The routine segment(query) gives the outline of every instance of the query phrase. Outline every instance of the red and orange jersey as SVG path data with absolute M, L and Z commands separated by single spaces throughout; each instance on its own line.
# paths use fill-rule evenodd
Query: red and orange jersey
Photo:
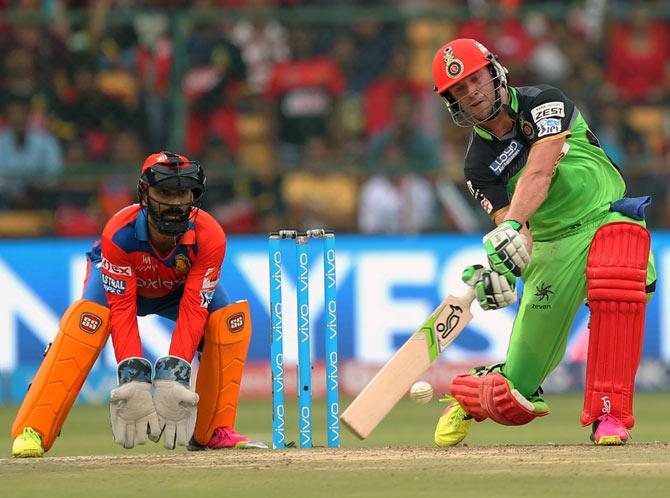
M 179 298 L 179 311 L 172 338 L 169 354 L 191 361 L 204 332 L 204 327 L 209 314 L 208 307 L 220 277 L 220 269 L 225 255 L 226 243 L 225 235 L 219 224 L 205 211 L 194 209 L 190 218 L 188 231 L 181 236 L 179 243 L 167 257 L 160 257 L 150 242 L 146 215 L 139 205 L 132 205 L 115 214 L 105 226 L 102 236 L 102 254 L 101 265 L 103 286 L 111 312 L 111 333 L 117 361 L 136 356 L 143 357 L 137 321 L 138 296 L 155 301 L 157 310 L 163 300 L 167 302 Z

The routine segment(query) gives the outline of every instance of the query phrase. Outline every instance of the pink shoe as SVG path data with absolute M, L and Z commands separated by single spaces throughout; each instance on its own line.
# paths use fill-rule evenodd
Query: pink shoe
M 215 430 L 213 435 L 206 448 L 213 449 L 233 448 L 242 449 L 268 449 L 268 446 L 259 441 L 251 441 L 248 437 L 238 434 L 234 429 L 227 427 L 220 427 Z
M 592 433 L 590 438 L 596 445 L 625 445 L 629 438 L 629 433 L 623 424 L 614 416 L 608 413 L 607 413 L 599 417 L 592 425 Z

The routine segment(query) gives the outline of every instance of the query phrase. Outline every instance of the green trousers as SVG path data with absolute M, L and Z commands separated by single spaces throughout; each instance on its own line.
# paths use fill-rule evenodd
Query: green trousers
M 585 225 L 558 240 L 533 243 L 531 262 L 524 270 L 522 277 L 524 288 L 511 336 L 503 373 L 525 397 L 531 396 L 561 361 L 565 353 L 572 324 L 580 306 L 584 304 L 586 296 L 586 265 L 591 242 L 597 229 L 604 224 L 623 221 L 638 223 L 645 226 L 644 221 L 638 221 L 616 212 L 610 212 L 600 220 Z M 656 274 L 653 255 L 650 250 L 646 281 L 648 286 L 656 280 Z

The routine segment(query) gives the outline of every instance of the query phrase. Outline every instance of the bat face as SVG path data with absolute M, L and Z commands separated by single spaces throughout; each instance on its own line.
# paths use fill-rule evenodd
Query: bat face
M 385 365 L 342 414 L 339 420 L 360 439 L 366 438 L 432 363 L 453 341 L 471 320 L 470 304 L 474 298 L 474 292 L 471 288 L 463 297 L 448 296 L 433 312 L 420 329 L 416 331 Z
M 443 307 L 435 319 L 431 327 L 431 332 L 435 339 L 436 348 L 435 355 L 431 354 L 431 363 L 445 350 L 458 335 L 472 318 L 469 308 L 469 302 L 467 308 L 463 302 L 463 298 L 456 298 L 450 295 L 445 302 Z

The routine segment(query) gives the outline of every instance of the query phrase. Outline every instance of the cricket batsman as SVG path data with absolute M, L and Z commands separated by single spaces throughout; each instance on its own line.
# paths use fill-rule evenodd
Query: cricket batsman
M 499 309 L 517 302 L 516 279 L 521 277 L 525 289 L 516 315 L 505 362 L 477 368 L 452 380 L 450 404 L 438 421 L 434 438 L 438 446 L 453 446 L 464 440 L 474 421 L 489 419 L 504 425 L 522 425 L 550 413 L 539 386 L 564 357 L 572 322 L 580 305 L 586 300 L 591 314 L 586 371 L 584 407 L 581 416 L 581 426 L 591 426 L 591 440 L 598 445 L 624 445 L 634 424 L 633 407 L 634 383 L 642 349 L 646 304 L 654 292 L 656 274 L 643 212 L 651 198 L 625 198 L 626 186 L 618 167 L 610 160 L 574 103 L 558 89 L 547 85 L 509 87 L 506 69 L 486 47 L 472 39 L 456 39 L 439 49 L 431 65 L 436 89 L 457 126 L 472 127 L 464 168 L 468 189 L 498 226 L 482 238 L 490 268 L 474 265 L 464 269 L 463 280 L 474 288 L 478 302 L 485 311 Z
M 163 447 L 187 446 L 189 450 L 229 448 L 268 448 L 264 443 L 252 441 L 234 430 L 241 378 L 251 336 L 251 323 L 247 301 L 231 302 L 220 280 L 220 271 L 226 248 L 225 234 L 218 223 L 199 207 L 205 188 L 205 176 L 201 165 L 183 156 L 169 152 L 159 152 L 148 157 L 143 164 L 137 188 L 139 202 L 116 213 L 105 226 L 102 237 L 87 254 L 88 264 L 83 296 L 69 307 L 61 319 L 58 333 L 50 346 L 12 425 L 13 457 L 39 457 L 51 448 L 90 370 L 111 333 L 116 358 L 118 386 L 111 391 L 110 418 L 114 442 L 126 448 L 163 438 Z M 175 322 L 168 354 L 157 359 L 154 365 L 144 357 L 136 317 L 157 314 Z M 195 392 L 191 390 L 191 363 L 197 351 L 201 352 Z

